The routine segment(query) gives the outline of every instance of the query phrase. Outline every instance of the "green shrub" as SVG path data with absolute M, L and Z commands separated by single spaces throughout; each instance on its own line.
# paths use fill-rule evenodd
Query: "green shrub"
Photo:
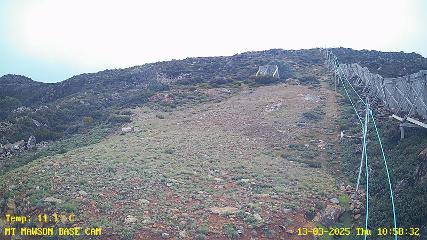
M 174 152 L 174 150 L 172 149 L 166 149 L 164 152 L 167 154 L 173 154 Z
M 325 113 L 322 108 L 318 107 L 317 107 L 311 111 L 307 112 L 305 112 L 302 114 L 304 119 L 309 121 L 313 121 L 316 122 L 320 121 L 324 118 L 325 114 Z
M 37 141 L 47 141 L 56 140 L 62 137 L 62 133 L 56 132 L 44 127 L 45 128 L 36 129 L 34 133 L 35 138 L 36 136 Z
M 169 90 L 169 86 L 160 82 L 156 81 L 151 81 L 148 85 L 148 90 L 155 92 L 165 91 Z
M 79 204 L 78 202 L 74 201 L 71 201 L 63 203 L 58 207 L 62 210 L 69 212 L 76 212 L 78 210 Z
M 215 78 L 209 81 L 209 82 L 211 85 L 216 87 L 222 85 L 232 82 L 232 79 L 230 79 L 225 77 L 221 77 L 215 76 L 217 77 L 213 77 Z
M 131 122 L 131 117 L 127 115 L 119 115 L 113 114 L 113 116 L 112 114 L 108 120 L 109 122 L 114 124 L 121 123 L 127 123 Z
M 200 225 L 198 229 L 198 233 L 202 235 L 207 235 L 209 231 L 209 226 L 207 224 L 203 224 L 201 225 Z
M 254 79 L 255 83 L 259 85 L 265 85 L 279 82 L 280 79 L 275 77 L 269 76 L 255 76 Z
M 306 219 L 310 220 L 311 221 L 316 215 L 316 211 L 314 207 L 312 207 L 306 210 L 304 216 L 305 214 Z
M 91 118 L 90 116 L 88 117 L 83 117 L 83 122 L 85 125 L 89 125 L 93 124 L 94 120 L 92 116 Z
M 319 85 L 320 83 L 319 79 L 316 76 L 310 75 L 306 76 L 303 76 L 299 78 L 300 83 L 304 84 L 305 85 Z
M 67 152 L 68 151 L 64 148 L 60 148 L 57 153 L 59 154 L 63 154 Z
M 7 117 L 12 110 L 18 108 L 20 105 L 21 107 L 21 102 L 17 98 L 6 96 L 0 96 L 0 120 L 7 118 Z
M 231 223 L 228 223 L 223 226 L 223 229 L 226 235 L 231 239 L 236 239 L 239 235 L 239 234 L 235 225 Z
M 121 113 L 118 115 L 124 115 L 129 116 L 133 115 L 132 111 L 128 110 L 124 110 L 119 112 Z

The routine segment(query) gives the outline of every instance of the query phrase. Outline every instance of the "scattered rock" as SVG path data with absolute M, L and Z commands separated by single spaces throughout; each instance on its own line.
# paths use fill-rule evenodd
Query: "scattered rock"
M 170 234 L 164 232 L 163 234 L 162 232 L 162 238 L 169 238 Z
M 26 144 L 27 143 L 23 140 L 21 140 L 19 141 L 14 143 L 12 147 L 13 150 L 18 151 L 23 149 Z
M 217 182 L 222 182 L 224 180 L 220 178 L 218 178 L 217 177 L 213 179 Z
M 288 214 L 292 212 L 292 209 L 288 208 L 284 208 L 283 211 L 283 213 Z
M 296 79 L 289 78 L 285 80 L 285 83 L 292 85 L 300 85 L 300 81 Z
M 262 222 L 263 220 L 261 216 L 257 213 L 256 212 L 253 216 L 255 220 L 259 221 L 257 222 Z
M 183 238 L 186 238 L 187 236 L 187 234 L 185 230 L 179 231 L 179 235 L 178 233 L 179 237 Z
M 134 130 L 134 128 L 132 127 L 122 127 L 121 132 L 123 133 L 127 133 L 135 131 Z
M 360 214 L 356 214 L 354 217 L 355 221 L 356 220 L 360 219 L 361 215 Z
M 64 202 L 60 199 L 59 199 L 52 197 L 47 197 L 43 200 L 46 202 L 54 203 L 56 204 L 60 204 Z
M 82 190 L 78 191 L 78 194 L 82 196 L 87 196 L 88 194 L 88 193 Z
M 143 224 L 149 224 L 153 222 L 151 218 L 147 216 L 145 216 L 142 221 Z
M 320 101 L 320 97 L 314 95 L 308 94 L 304 96 L 304 100 L 309 101 L 319 102 Z
M 283 103 L 280 102 L 276 103 L 272 105 L 268 105 L 265 107 L 265 111 L 268 112 L 272 112 L 277 110 L 281 108 L 280 107 L 283 105 L 281 104 Z
M 341 202 L 336 198 L 332 198 L 331 197 L 330 202 L 334 204 L 338 204 Z
M 130 215 L 126 216 L 126 217 L 124 221 L 125 224 L 132 224 L 137 222 L 138 220 L 137 218 L 131 215 Z
M 151 202 L 149 200 L 143 199 L 139 199 L 138 202 L 139 205 L 143 205 L 144 206 L 149 204 Z
M 237 213 L 238 209 L 239 208 L 231 207 L 211 207 L 209 210 L 213 213 L 222 215 L 225 214 L 232 214 Z
M 256 197 L 262 198 L 266 198 L 270 196 L 270 195 L 266 193 L 261 193 L 263 194 L 255 194 Z

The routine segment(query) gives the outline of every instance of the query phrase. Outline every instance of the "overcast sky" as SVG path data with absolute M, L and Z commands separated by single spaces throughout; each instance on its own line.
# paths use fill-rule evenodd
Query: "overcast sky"
M 133 0 L 0 0 L 0 76 L 9 73 L 25 75 L 37 81 L 56 82 L 84 72 L 94 72 L 110 68 L 122 68 L 151 62 L 189 57 L 231 55 L 242 52 L 275 48 L 293 49 L 340 46 L 361 49 L 414 52 L 427 56 L 427 1 L 417 0 L 263 0 L 256 1 L 246 0 L 155 0 L 151 1 Z

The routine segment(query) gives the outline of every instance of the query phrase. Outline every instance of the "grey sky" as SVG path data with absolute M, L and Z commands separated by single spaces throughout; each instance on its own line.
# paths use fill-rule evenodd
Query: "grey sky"
M 276 48 L 293 49 L 340 46 L 361 49 L 414 52 L 427 56 L 427 16 L 427 2 L 420 0 L 301 0 L 297 1 L 277 0 L 254 1 L 230 0 L 203 1 L 197 0 L 163 0 L 151 1 L 123 0 L 119 1 L 97 0 L 76 0 L 72 1 L 60 0 L 2 0 L 0 6 L 0 75 L 11 73 L 25 75 L 39 81 L 51 82 L 60 81 L 79 73 L 99 71 L 108 68 L 122 68 L 151 62 L 189 57 L 228 55 L 248 51 Z

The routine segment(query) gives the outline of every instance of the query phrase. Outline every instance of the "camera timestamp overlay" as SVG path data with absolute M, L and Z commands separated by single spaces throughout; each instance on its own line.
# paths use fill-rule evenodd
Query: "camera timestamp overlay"
M 17 215 L 7 214 L 3 216 L 1 220 L 5 223 L 3 227 L 0 228 L 0 235 L 3 236 L 58 236 L 70 237 L 75 236 L 102 236 L 102 227 L 86 226 L 79 226 L 77 223 L 77 216 L 73 213 L 64 214 L 54 213 L 43 213 L 35 216 Z M 64 225 L 61 227 L 57 225 Z
M 401 236 L 411 236 L 415 238 L 421 238 L 421 233 L 420 228 L 416 227 L 404 228 L 400 227 L 396 228 L 392 228 L 382 227 L 374 229 L 366 229 L 363 227 L 355 227 L 351 228 L 343 227 L 332 227 L 328 228 L 322 227 L 316 227 L 312 228 L 297 228 L 297 235 L 302 236 L 330 236 L 334 237 L 355 236 L 367 236 L 378 237 Z

